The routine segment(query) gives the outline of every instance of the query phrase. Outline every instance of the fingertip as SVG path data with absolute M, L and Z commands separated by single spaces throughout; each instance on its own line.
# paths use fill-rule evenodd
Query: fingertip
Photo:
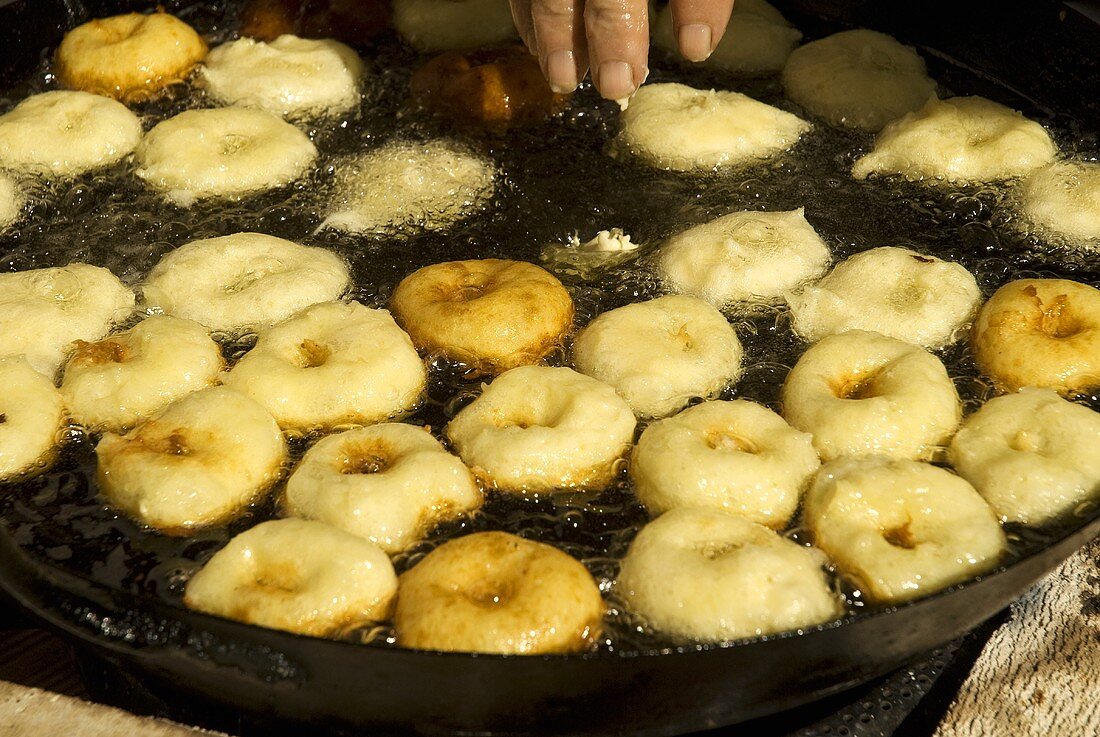
M 689 23 L 679 26 L 677 33 L 678 45 L 681 53 L 689 62 L 704 62 L 713 52 L 714 48 L 713 41 L 713 30 L 710 25 L 703 23 Z

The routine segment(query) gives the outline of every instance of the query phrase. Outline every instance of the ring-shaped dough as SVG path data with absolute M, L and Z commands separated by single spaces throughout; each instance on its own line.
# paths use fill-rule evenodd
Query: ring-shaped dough
M 523 366 L 506 372 L 495 378 L 478 398 L 460 411 L 444 432 L 464 461 L 489 488 L 518 492 L 540 492 L 558 489 L 599 489 L 608 485 L 618 473 L 619 462 L 633 442 L 635 419 L 627 404 L 607 385 L 566 368 Z
M 552 546 L 523 539 L 505 532 L 486 532 L 472 534 L 444 543 L 399 578 L 399 596 L 393 620 L 399 646 L 431 650 L 526 654 L 579 652 L 590 649 L 601 634 L 605 607 L 596 582 L 580 562 Z
M 286 512 L 292 516 L 322 521 L 374 542 L 389 554 L 397 553 L 424 539 L 438 524 L 462 517 L 482 506 L 483 495 L 469 469 L 425 429 L 405 424 L 387 423 L 351 430 L 323 438 L 310 448 L 287 482 L 285 501 Z
M 65 421 L 65 412 L 61 395 L 50 380 L 34 369 L 21 357 L 0 358 L 0 481 L 8 481 L 46 468 L 54 458 Z
M 525 262 L 500 259 L 482 259 L 439 263 L 424 267 L 404 278 L 394 290 L 390 302 L 395 318 L 407 331 L 418 348 L 430 354 L 441 355 L 481 372 L 496 373 L 521 365 L 536 363 L 559 346 L 572 325 L 574 310 L 572 297 L 558 279 L 541 267 Z
M 417 405 L 426 386 L 427 371 L 408 336 L 399 328 L 387 311 L 368 308 L 356 302 L 331 302 L 313 305 L 282 323 L 260 333 L 256 344 L 223 379 L 224 383 L 257 401 L 272 413 L 281 427 L 305 431 L 327 429 L 354 424 L 368 424 L 404 416 Z
M 855 254 L 839 264 L 819 282 L 787 295 L 792 314 L 792 329 L 801 337 L 812 342 L 828 335 L 854 330 L 872 331 L 929 348 L 940 348 L 964 336 L 981 304 L 981 293 L 973 275 L 963 266 L 899 247 L 879 247 Z
M 1006 540 L 992 509 L 966 481 L 943 469 L 920 462 L 879 457 L 837 459 L 823 466 L 804 500 L 804 519 L 816 543 L 859 588 L 869 602 L 900 602 L 929 594 L 990 570 L 1005 552 Z
M 940 359 L 916 346 L 871 332 L 852 331 L 827 337 L 808 349 L 793 367 L 782 389 L 783 416 L 792 426 L 813 435 L 813 444 L 824 461 L 842 456 L 872 454 L 903 458 L 929 459 L 937 448 L 947 444 L 961 419 L 961 406 L 956 389 Z
M 397 588 L 397 578 L 388 557 L 373 543 L 320 522 L 292 519 L 266 521 L 238 535 L 212 557 L 188 582 L 183 602 L 189 608 L 251 624 L 313 636 L 335 636 L 348 629 L 385 620 L 390 613 Z
M 1080 161 L 1061 161 L 1036 171 L 1025 180 L 1021 188 L 1020 209 L 1027 220 L 1044 235 L 1049 233 L 1066 240 L 1070 245 L 1083 246 L 1089 250 L 1100 251 L 1100 162 Z
M 96 447 L 99 487 L 110 503 L 144 524 L 170 535 L 187 535 L 193 530 L 230 521 L 259 499 L 277 481 L 287 456 L 286 444 L 276 422 L 265 409 L 252 400 L 226 387 L 213 387 L 188 395 L 173 403 L 152 418 L 124 435 L 107 433 Z
M 842 615 L 841 599 L 832 591 L 824 569 L 824 556 L 749 520 L 715 509 L 679 508 L 662 515 L 641 529 L 623 560 L 615 588 L 630 608 L 661 634 L 701 642 L 713 642 L 758 636 L 812 626 Z
M 285 319 L 313 304 L 339 299 L 351 282 L 348 267 L 339 256 L 322 248 L 305 246 L 273 236 L 256 233 L 238 233 L 232 235 L 192 241 L 165 255 L 151 271 L 142 289 L 146 303 L 151 309 L 196 321 L 214 330 L 235 333 L 272 325 Z
M 690 296 L 672 295 L 632 304 L 609 311 L 597 317 L 577 335 L 573 345 L 573 361 L 578 370 L 613 386 L 639 417 L 662 417 L 674 413 L 694 398 L 712 399 L 740 377 L 743 350 L 734 329 L 718 310 L 703 300 Z
M 393 0 L 393 27 L 404 40 L 419 51 L 426 52 L 483 47 L 516 38 L 517 34 L 508 0 Z
M 1011 392 L 1025 386 L 1049 387 L 1065 394 L 1086 391 L 1100 386 L 1100 290 L 1088 285 L 1061 279 L 1023 279 L 1010 282 L 998 289 L 982 307 L 971 330 L 971 344 L 978 367 L 1002 389 Z
M 722 509 L 760 524 L 779 529 L 785 526 L 797 508 L 802 491 L 820 464 L 810 435 L 794 429 L 777 414 L 762 406 L 746 400 L 706 402 L 649 425 L 642 434 L 631 456 L 630 475 L 638 498 L 652 517 L 679 507 L 706 507 Z

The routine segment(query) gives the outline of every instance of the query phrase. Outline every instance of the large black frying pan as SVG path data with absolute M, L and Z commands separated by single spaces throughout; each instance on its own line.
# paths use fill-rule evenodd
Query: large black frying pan
M 1100 530 L 1100 513 L 1094 510 L 1061 529 L 1003 569 L 959 587 L 892 609 L 862 614 L 809 631 L 725 645 L 611 652 L 566 656 L 514 657 L 418 652 L 299 637 L 186 611 L 161 599 L 109 587 L 50 564 L 45 556 L 28 554 L 8 525 L 0 525 L 0 586 L 29 611 L 76 642 L 125 669 L 158 692 L 201 697 L 248 712 L 327 725 L 409 729 L 425 733 L 478 733 L 671 735 L 740 722 L 801 705 L 877 677 L 971 629 L 993 616 Z M 814 9 L 785 7 L 803 28 L 838 21 L 879 28 L 963 66 L 1038 107 L 1077 118 L 1094 141 L 1100 113 L 1099 28 L 1058 3 L 1033 3 L 1026 9 L 1003 4 L 969 4 L 963 11 L 951 3 L 860 4 L 831 2 Z M 6 4 L 0 0 L 0 85 L 6 85 L 39 63 L 41 50 L 55 43 L 65 28 L 90 17 L 118 11 L 131 3 L 24 0 Z

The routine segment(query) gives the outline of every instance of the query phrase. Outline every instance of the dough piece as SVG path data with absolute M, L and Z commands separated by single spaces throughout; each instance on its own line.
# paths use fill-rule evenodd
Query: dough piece
M 101 96 L 79 91 L 51 91 L 30 96 L 0 118 L 0 167 L 27 172 L 49 178 L 71 178 L 90 171 L 105 168 L 122 160 L 135 150 L 142 138 L 141 121 L 122 104 Z
M 368 424 L 404 416 L 418 404 L 425 389 L 427 372 L 409 337 L 399 328 L 387 311 L 368 308 L 358 303 L 329 302 L 313 305 L 280 324 L 261 332 L 256 344 L 224 378 L 224 383 L 257 401 L 272 413 L 281 427 L 300 431 L 327 430 L 353 424 Z
M 1100 496 L 1100 414 L 1061 398 L 1053 390 L 1026 388 L 1017 393 L 994 398 L 963 423 L 951 445 L 950 460 L 958 473 L 972 483 L 1003 521 L 1037 526 L 1069 514 L 1078 506 Z
M 447 141 L 439 140 L 424 143 L 392 142 L 349 161 L 337 168 L 335 200 L 322 227 L 358 234 L 383 233 L 406 227 L 442 230 L 484 207 L 494 194 L 494 167 L 491 161 L 468 152 Z
M 395 554 L 423 540 L 438 524 L 463 517 L 482 505 L 483 495 L 469 469 L 456 457 L 450 454 L 426 429 L 404 424 L 388 423 L 348 431 L 323 438 L 309 449 L 286 484 L 285 511 L 292 516 L 322 521 L 367 539 L 378 545 L 388 554 Z
M 461 410 L 444 431 L 458 453 L 487 487 L 512 492 L 544 492 L 559 489 L 599 489 L 608 485 L 619 472 L 619 462 L 630 449 L 636 420 L 625 402 L 607 385 L 566 368 L 522 366 L 499 375 L 478 398 Z
M 556 548 L 501 532 L 485 532 L 468 535 L 444 543 L 401 577 L 394 621 L 399 646 L 429 650 L 525 654 L 582 652 L 591 649 L 601 633 L 605 607 L 596 582 L 581 563 Z
M 190 207 L 198 200 L 210 198 L 239 199 L 246 195 L 287 185 L 302 177 L 317 158 L 317 149 L 305 134 L 272 114 L 258 110 L 234 107 L 215 109 L 188 110 L 158 124 L 147 134 L 136 152 L 138 167 L 135 173 L 179 207 Z
M 737 0 L 724 35 L 709 58 L 699 64 L 703 66 L 741 74 L 757 75 L 777 72 L 783 68 L 789 56 L 802 37 L 801 32 L 791 26 L 778 10 L 763 0 Z M 653 40 L 656 45 L 672 51 L 679 51 L 670 6 L 665 6 L 656 16 L 653 23 Z
M 677 171 L 699 171 L 741 167 L 763 161 L 791 148 L 811 126 L 791 114 L 735 92 L 695 89 L 678 83 L 655 83 L 641 86 L 622 115 L 622 128 L 618 138 L 619 146 L 657 167 Z
M 637 535 L 622 563 L 616 587 L 630 608 L 661 634 L 698 642 L 715 642 L 747 638 L 808 627 L 835 619 L 843 613 L 840 598 L 832 591 L 824 570 L 825 558 L 819 551 L 800 545 L 759 524 L 717 509 L 681 508 L 667 512 L 645 526 Z
M 974 96 L 930 101 L 923 107 L 890 124 L 879 135 L 871 152 L 856 160 L 851 173 L 856 179 L 863 179 L 873 174 L 888 175 L 897 174 L 908 180 L 932 183 L 976 183 L 1008 179 L 1025 175 L 1053 160 L 1058 150 L 1047 131 L 1039 124 L 1024 117 L 1021 113 L 987 99 Z
M 4 337 L 4 345 L 0 352 L 2 356 L 24 355 L 33 368 L 52 379 L 75 341 L 96 341 L 105 336 L 113 325 L 127 318 L 133 311 L 135 300 L 134 293 L 106 269 L 81 263 L 74 263 L 64 267 L 55 267 L 0 274 L 0 332 Z
M 177 399 L 215 384 L 223 364 L 220 347 L 211 338 L 208 330 L 196 322 L 168 316 L 151 316 L 131 329 L 96 342 L 78 341 L 65 369 L 61 390 L 74 421 L 94 431 L 105 430 L 121 432 L 146 419 Z
M 920 108 L 931 99 L 935 99 L 936 83 L 928 77 L 924 61 L 912 47 L 903 45 L 888 35 L 864 29 L 841 32 L 809 43 L 792 52 L 782 74 L 783 87 L 788 97 L 811 113 L 825 119 L 831 124 L 876 132 L 891 121 Z
M 320 522 L 292 519 L 266 521 L 232 538 L 188 583 L 183 602 L 189 608 L 251 624 L 313 636 L 337 636 L 347 630 L 387 619 L 397 590 L 397 579 L 388 557 L 373 543 Z
M 20 219 L 25 201 L 25 197 L 21 189 L 12 177 L 0 172 L 0 232 Z
M 360 97 L 359 85 L 363 72 L 363 64 L 354 50 L 336 41 L 303 39 L 290 34 L 280 36 L 270 43 L 244 38 L 218 46 L 210 52 L 199 73 L 209 95 L 220 103 L 259 109 L 285 118 L 314 117 L 343 113 L 358 105 Z
M 789 426 L 781 417 L 765 407 L 746 400 L 704 402 L 669 418 L 652 423 L 643 432 L 632 454 L 630 474 L 638 498 L 652 516 L 682 507 L 710 507 L 724 510 L 758 523 L 778 529 L 785 527 L 798 505 L 802 490 L 820 465 L 811 436 Z
M 61 396 L 51 381 L 33 368 L 21 357 L 0 358 L 0 434 L 0 481 L 8 482 L 46 469 L 54 460 L 65 422 L 65 413 Z
M 786 296 L 792 311 L 792 327 L 798 335 L 811 342 L 826 336 L 852 330 L 866 330 L 934 349 L 953 343 L 964 336 L 981 304 L 981 293 L 974 277 L 961 265 L 899 247 L 880 247 L 856 254 L 837 265 L 823 280 Z
M 195 30 L 179 19 L 159 9 L 152 14 L 132 13 L 91 20 L 67 32 L 56 52 L 56 72 L 59 82 L 67 87 L 119 99 L 125 102 L 140 101 L 155 95 L 170 85 L 185 80 L 193 68 L 206 55 L 207 45 Z
M 277 237 L 256 233 L 238 233 L 233 235 L 192 241 L 165 255 L 151 271 L 143 289 L 146 304 L 152 309 L 196 321 L 216 331 L 237 333 L 276 324 L 313 304 L 338 299 L 350 285 L 350 275 L 346 264 L 335 254 L 321 248 L 304 246 Z
M 743 349 L 733 328 L 718 310 L 703 300 L 693 297 L 673 295 L 624 306 L 601 314 L 578 334 L 573 344 L 573 361 L 578 370 L 615 387 L 639 417 L 663 417 L 674 413 L 696 397 L 713 398 L 740 377 Z
M 993 568 L 1005 553 L 1006 540 L 992 509 L 966 481 L 945 470 L 921 462 L 873 457 L 839 459 L 823 466 L 804 501 L 804 520 L 814 537 L 814 541 L 861 590 L 866 600 L 877 603 L 900 602 L 926 595 L 981 574 Z
M 403 39 L 420 52 L 429 52 L 473 48 L 490 45 L 513 39 L 517 36 L 508 0 L 393 0 L 393 26 Z
M 852 331 L 824 338 L 805 352 L 790 372 L 782 390 L 783 416 L 792 426 L 813 435 L 813 444 L 824 461 L 847 455 L 877 454 L 893 457 L 927 459 L 950 440 L 962 416 L 958 394 L 941 360 L 913 345 L 870 332 Z
M 660 249 L 660 268 L 664 282 L 675 292 L 700 297 L 721 309 L 738 302 L 740 308 L 749 308 L 752 303 L 772 303 L 802 283 L 820 277 L 825 271 L 830 260 L 829 249 L 805 219 L 803 208 L 787 212 L 735 212 L 693 227 L 670 238 Z
M 1022 185 L 1020 209 L 1025 218 L 1043 234 L 1051 234 L 1071 245 L 1085 247 L 1089 250 L 1100 250 L 1100 163 L 1084 161 L 1062 161 L 1038 170 L 1029 176 Z
M 185 535 L 204 527 L 225 523 L 239 516 L 277 481 L 287 457 L 286 443 L 274 419 L 257 403 L 227 387 L 213 387 L 188 395 L 167 407 L 151 419 L 123 435 L 108 432 L 96 446 L 99 487 L 108 501 L 126 514 L 167 535 Z

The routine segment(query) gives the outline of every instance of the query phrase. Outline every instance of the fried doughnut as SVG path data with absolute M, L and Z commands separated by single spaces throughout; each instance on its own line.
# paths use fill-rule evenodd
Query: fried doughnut
M 127 331 L 96 342 L 76 341 L 76 346 L 65 367 L 61 390 L 73 420 L 94 431 L 105 430 L 120 432 L 146 419 L 177 399 L 215 384 L 223 364 L 220 348 L 211 338 L 207 329 L 193 321 L 167 316 L 151 316 Z
M 825 336 L 852 330 L 872 331 L 929 348 L 939 348 L 954 342 L 965 334 L 981 304 L 981 293 L 973 275 L 964 266 L 898 247 L 879 247 L 855 254 L 839 264 L 822 281 L 786 295 L 792 314 L 792 327 L 799 336 L 812 342 Z
M 756 75 L 776 72 L 783 68 L 791 52 L 802 38 L 801 32 L 791 26 L 778 10 L 763 0 L 737 0 L 722 38 L 709 57 L 699 65 L 734 73 Z M 653 40 L 656 45 L 672 51 L 679 50 L 670 6 L 665 6 L 656 16 L 653 22 Z
M 425 429 L 404 424 L 388 423 L 351 430 L 323 438 L 309 449 L 287 483 L 284 508 L 292 516 L 322 521 L 372 541 L 389 554 L 397 553 L 424 539 L 438 524 L 459 518 L 481 506 L 484 497 L 469 469 Z
M 543 120 L 566 106 L 568 96 L 554 93 L 543 76 L 538 61 L 523 46 L 509 46 L 504 48 L 482 49 L 466 53 L 447 52 L 429 61 L 414 72 L 410 81 L 410 90 L 413 100 L 430 111 L 467 126 L 483 127 L 495 132 Z
M 784 527 L 797 508 L 802 490 L 820 465 L 811 437 L 789 426 L 781 417 L 765 407 L 746 400 L 704 402 L 669 418 L 650 424 L 641 435 L 631 457 L 630 474 L 638 498 L 652 517 L 679 507 L 706 507 L 719 508 L 758 523 L 778 529 Z
M 700 90 L 676 83 L 655 83 L 641 86 L 622 113 L 622 127 L 617 143 L 628 152 L 658 167 L 676 171 L 706 170 L 747 165 L 773 157 L 794 145 L 811 126 L 792 114 L 732 91 Z
M 1061 279 L 1022 279 L 1007 283 L 996 291 L 981 309 L 971 332 L 971 343 L 978 368 L 1002 389 L 1011 392 L 1025 386 L 1052 388 L 1064 394 L 1087 391 L 1100 386 L 1100 291 L 1088 285 Z
M 302 177 L 318 156 L 317 149 L 307 136 L 292 125 L 269 113 L 260 110 L 232 107 L 216 109 L 188 110 L 158 124 L 145 136 L 136 152 L 137 165 L 136 174 L 178 206 L 188 207 L 198 200 L 210 198 L 236 199 L 255 192 L 284 186 Z
M 277 323 L 313 304 L 338 299 L 349 286 L 350 276 L 347 266 L 340 257 L 321 248 L 304 246 L 277 237 L 256 233 L 238 233 L 232 235 L 192 241 L 165 255 L 151 271 L 143 289 L 146 304 L 152 309 L 198 322 L 214 330 L 236 333 Z
M 463 460 L 488 487 L 511 492 L 539 492 L 565 488 L 599 489 L 608 485 L 618 473 L 618 464 L 632 444 L 635 420 L 628 406 L 609 386 L 565 367 L 522 366 L 501 374 L 487 386 L 481 396 L 464 408 L 445 428 L 446 435 Z
M 1020 206 L 1021 212 L 1030 223 L 1042 231 L 1054 234 L 1074 245 L 1083 245 L 1092 250 L 1100 250 L 1100 163 L 1084 161 L 1062 161 L 1037 170 L 1023 182 Z
M 630 609 L 640 614 L 651 627 L 666 635 L 698 642 L 711 642 L 740 639 L 812 626 L 839 617 L 843 612 L 840 599 L 831 589 L 824 570 L 825 558 L 820 552 L 796 543 L 759 524 L 719 509 L 677 508 L 650 522 L 639 532 L 623 560 L 616 588 Z
M 597 317 L 577 335 L 573 345 L 573 362 L 579 371 L 612 385 L 640 417 L 662 417 L 674 413 L 695 397 L 713 398 L 740 377 L 743 349 L 733 328 L 716 308 L 696 297 L 672 295 L 632 304 L 609 311 Z
M 25 199 L 24 195 L 13 178 L 0 171 L 0 232 L 17 221 L 21 217 Z
M 975 96 L 929 101 L 924 107 L 908 114 L 884 128 L 878 136 L 871 151 L 855 161 L 851 175 L 861 180 L 873 174 L 886 175 L 898 174 L 910 181 L 968 183 L 1002 180 L 1024 175 L 1052 161 L 1057 153 L 1057 148 L 1047 131 L 1039 124 L 1024 117 L 1021 113 L 987 99 Z
M 398 582 L 389 558 L 373 543 L 320 522 L 295 519 L 266 521 L 234 537 L 199 570 L 187 584 L 183 602 L 187 607 L 215 615 L 265 627 L 314 636 L 334 636 L 350 628 L 385 620 L 390 613 Z
M 574 309 L 572 298 L 556 277 L 540 267 L 524 262 L 499 259 L 483 259 L 440 263 L 421 268 L 403 279 L 394 290 L 389 304 L 397 320 L 409 333 L 417 347 L 430 354 L 438 354 L 482 372 L 497 373 L 521 365 L 535 363 L 559 346 L 572 324 Z
M 966 420 L 952 441 L 950 452 L 951 463 L 957 472 L 977 489 L 1003 521 L 1039 526 L 1071 512 L 1079 505 L 1100 496 L 1100 415 L 1086 407 L 1069 402 L 1048 389 L 1024 388 L 1018 393 L 994 398 Z
M 47 467 L 54 458 L 65 421 L 65 412 L 61 395 L 50 380 L 37 371 L 21 357 L 0 358 L 0 481 L 6 482 Z
M 393 26 L 400 36 L 418 51 L 429 52 L 473 48 L 490 45 L 516 38 L 516 33 L 508 0 L 393 0 Z
M 224 383 L 257 401 L 272 413 L 281 427 L 302 430 L 330 429 L 343 425 L 373 423 L 406 415 L 419 401 L 426 385 L 426 370 L 410 339 L 396 324 L 387 311 L 368 308 L 358 303 L 333 302 L 316 304 L 280 324 L 261 332 L 255 345 L 224 378 Z
M 961 419 L 961 406 L 956 390 L 941 361 L 919 347 L 871 332 L 851 331 L 826 337 L 806 351 L 793 367 L 782 389 L 783 416 L 792 426 L 813 435 L 813 444 L 824 461 L 847 455 L 876 454 L 901 458 L 929 459 L 937 447 L 947 444 Z
M 125 286 L 107 269 L 80 263 L 73 263 L 66 266 L 0 274 L 0 332 L 5 340 L 0 355 L 24 355 L 33 368 L 52 378 L 75 341 L 96 341 L 105 335 L 114 324 L 127 318 L 133 311 L 135 300 L 132 290 Z
M 30 96 L 0 118 L 0 167 L 51 177 L 69 178 L 117 163 L 134 151 L 142 139 L 142 126 L 138 117 L 120 103 L 101 96 L 79 91 L 51 91 Z
M 406 227 L 434 230 L 444 229 L 485 206 L 494 193 L 494 166 L 490 161 L 443 140 L 421 143 L 397 141 L 350 160 L 337 167 L 334 201 L 321 227 L 359 234 L 390 231 Z
M 132 13 L 91 20 L 67 32 L 56 51 L 55 70 L 59 81 L 63 86 L 127 101 L 141 100 L 153 96 L 171 84 L 185 80 L 195 65 L 206 55 L 207 45 L 195 30 L 176 17 L 160 10 L 151 14 Z
M 811 113 L 825 119 L 832 124 L 878 132 L 887 123 L 921 107 L 935 96 L 936 84 L 927 74 L 925 63 L 912 47 L 903 45 L 887 35 L 864 28 L 842 32 L 808 43 L 792 52 L 782 74 L 783 87 L 788 97 Z
M 923 596 L 988 571 L 1000 560 L 1007 542 L 992 509 L 966 481 L 943 469 L 915 461 L 874 456 L 838 459 L 824 465 L 804 499 L 804 521 L 812 533 L 815 544 L 827 553 L 844 575 L 856 583 L 867 600 L 874 602 L 899 602 Z
M 790 290 L 823 274 L 830 260 L 830 250 L 805 219 L 803 208 L 787 212 L 735 212 L 693 227 L 670 238 L 659 250 L 659 267 L 663 280 L 673 291 L 702 298 L 719 308 L 740 302 L 745 308 L 751 303 L 774 302 Z
M 394 623 L 399 646 L 431 650 L 524 654 L 580 652 L 591 648 L 600 635 L 605 607 L 596 581 L 580 562 L 554 547 L 501 532 L 481 532 L 445 542 L 400 578 Z
M 184 536 L 197 529 L 230 521 L 259 499 L 277 480 L 287 456 L 286 444 L 276 422 L 265 409 L 252 400 L 226 387 L 213 387 L 183 397 L 125 435 L 106 433 L 96 447 L 99 488 L 110 503 L 140 522 L 167 534 Z
M 290 34 L 280 36 L 269 43 L 243 38 L 219 46 L 212 50 L 198 71 L 208 95 L 220 103 L 258 109 L 284 117 L 313 117 L 342 113 L 356 106 L 360 98 L 359 84 L 363 73 L 362 61 L 353 49 L 337 41 L 304 39 Z

